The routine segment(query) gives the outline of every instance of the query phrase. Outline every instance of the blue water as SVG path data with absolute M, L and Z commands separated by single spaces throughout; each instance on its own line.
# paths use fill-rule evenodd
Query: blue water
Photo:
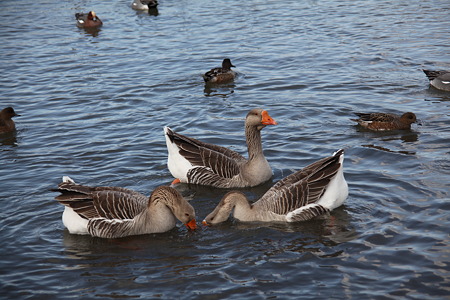
M 6 1 L 0 1 L 0 107 L 12 106 L 21 116 L 16 118 L 17 133 L 0 136 L 0 233 L 1 243 L 0 294 L 6 299 L 121 299 L 125 298 L 204 299 L 444 299 L 450 296 L 450 213 L 450 94 L 430 88 L 421 68 L 450 70 L 450 1 L 438 1 L 171 1 L 159 0 L 158 15 L 132 11 L 129 1 Z M 240 223 L 232 219 L 218 226 L 188 232 L 181 224 L 167 233 L 108 240 L 68 234 L 61 221 L 63 207 L 54 200 L 56 193 L 51 192 L 66 174 L 81 184 L 129 187 L 148 195 L 156 186 L 169 184 L 173 179 L 166 166 L 167 153 L 162 128 L 167 125 L 181 133 L 246 153 L 243 124 L 246 113 L 253 107 L 264 107 L 279 124 L 263 129 L 264 152 L 274 171 L 273 181 L 244 191 L 255 200 L 279 179 L 341 148 L 346 148 L 345 175 L 351 192 L 346 202 L 328 218 L 289 225 Z M 400 112 L 413 111 L 422 125 L 413 124 L 411 131 L 384 133 L 364 132 L 351 121 L 354 112 Z M 200 222 L 216 205 L 226 190 L 180 185 L 179 190 L 191 200 Z M 239 75 L 235 83 L 206 88 L 200 74 L 219 65 L 224 57 L 230 57 Z M 105 24 L 98 33 L 87 32 L 75 26 L 75 12 L 94 10 Z

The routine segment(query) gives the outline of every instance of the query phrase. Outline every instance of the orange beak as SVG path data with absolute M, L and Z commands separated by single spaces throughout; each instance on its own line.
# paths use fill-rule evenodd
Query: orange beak
M 192 220 L 185 224 L 187 228 L 191 230 L 195 230 L 197 228 L 196 221 L 197 220 L 193 219 Z
M 209 226 L 211 225 L 207 223 L 206 220 L 203 220 L 202 223 L 204 226 Z
M 278 123 L 272 118 L 270 116 L 267 111 L 264 110 L 262 113 L 262 118 L 261 123 L 264 125 L 277 125 Z

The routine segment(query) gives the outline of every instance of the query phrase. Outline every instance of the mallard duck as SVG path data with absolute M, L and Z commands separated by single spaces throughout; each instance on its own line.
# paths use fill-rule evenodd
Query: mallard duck
M 222 63 L 222 67 L 220 68 L 214 68 L 207 72 L 203 75 L 204 81 L 207 83 L 224 83 L 228 82 L 233 81 L 236 75 L 236 73 L 230 69 L 232 68 L 230 67 L 235 67 L 228 58 L 225 58 Z
M 156 8 L 158 4 L 158 1 L 156 0 L 134 0 L 131 5 L 132 8 L 136 10 L 148 10 L 152 8 Z
M 439 71 L 423 70 L 423 71 L 429 79 L 430 85 L 440 90 L 446 91 L 450 91 L 450 72 L 448 71 Z
M 185 183 L 205 185 L 222 188 L 245 187 L 255 186 L 263 183 L 269 180 L 273 175 L 272 170 L 263 153 L 261 138 L 261 130 L 268 125 L 277 125 L 276 121 L 270 117 L 267 111 L 262 109 L 253 109 L 246 115 L 245 126 L 246 141 L 248 148 L 248 159 L 236 152 L 227 148 L 216 145 L 205 143 L 195 139 L 176 133 L 168 127 L 164 128 L 168 153 L 168 167 L 172 175 L 179 181 Z
M 226 221 L 232 212 L 235 219 L 245 222 L 290 222 L 305 221 L 328 213 L 334 209 L 342 205 L 345 200 L 348 196 L 348 186 L 343 173 L 343 169 L 344 151 L 341 149 L 329 157 L 324 158 L 290 175 L 279 181 L 271 188 L 257 201 L 251 204 L 243 193 L 239 191 L 232 191 L 226 194 L 221 200 L 215 209 L 204 219 L 203 224 L 208 225 L 216 224 Z
M 416 115 L 411 112 L 407 112 L 400 116 L 395 114 L 387 113 L 354 113 L 360 118 L 356 119 L 350 119 L 356 122 L 363 127 L 371 130 L 378 131 L 401 130 L 407 130 L 411 129 L 411 124 L 416 122 Z
M 79 28 L 83 28 L 88 29 L 97 28 L 103 25 L 102 21 L 98 17 L 94 11 L 90 11 L 89 13 L 76 13 L 75 16 L 77 21 L 77 25 Z

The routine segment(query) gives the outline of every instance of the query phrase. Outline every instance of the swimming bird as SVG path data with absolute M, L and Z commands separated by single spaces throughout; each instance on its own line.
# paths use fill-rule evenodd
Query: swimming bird
M 354 113 L 360 118 L 356 119 L 350 119 L 356 122 L 363 127 L 371 130 L 378 131 L 401 130 L 407 130 L 411 129 L 411 124 L 416 122 L 416 115 L 411 112 L 406 112 L 400 116 L 395 114 L 385 113 Z
M 15 124 L 12 118 L 16 116 L 20 116 L 20 115 L 16 113 L 12 107 L 7 107 L 0 111 L 0 133 L 5 133 L 14 131 L 16 129 Z
M 147 10 L 152 8 L 156 8 L 158 4 L 158 1 L 156 0 L 134 0 L 131 5 L 132 8 L 136 10 Z
M 450 91 L 450 72 L 448 71 L 439 71 L 423 70 L 430 82 L 430 85 L 438 89 L 445 91 Z
M 57 189 L 53 190 L 62 193 L 54 199 L 66 206 L 62 218 L 65 227 L 73 234 L 89 234 L 94 237 L 109 238 L 116 238 L 134 235 L 165 232 L 175 227 L 177 218 L 190 229 L 196 229 L 195 213 L 193 208 L 181 195 L 176 189 L 166 186 L 161 186 L 156 188 L 149 197 L 135 191 L 119 187 L 92 187 L 76 184 L 69 176 L 63 176 L 63 182 L 59 184 Z
M 77 25 L 79 28 L 83 28 L 88 29 L 97 28 L 103 25 L 103 23 L 93 10 L 88 13 L 76 13 L 75 16 L 77 21 Z
M 345 200 L 348 196 L 348 185 L 344 177 L 343 170 L 344 151 L 340 149 L 331 156 L 324 158 L 309 165 L 301 170 L 294 173 L 280 180 L 272 187 L 258 200 L 251 204 L 243 193 L 239 191 L 232 191 L 227 193 L 221 200 L 217 206 L 203 221 L 203 225 L 211 225 L 223 222 L 227 220 L 232 211 L 235 219 L 245 222 L 290 222 L 305 221 L 329 213 L 334 209 L 342 205 Z
M 224 83 L 228 82 L 233 81 L 236 75 L 236 73 L 230 69 L 232 68 L 230 67 L 235 67 L 228 58 L 225 58 L 222 63 L 222 67 L 220 68 L 214 68 L 207 72 L 203 75 L 204 81 L 207 83 Z
M 245 126 L 245 132 L 248 151 L 248 159 L 236 152 L 227 148 L 216 145 L 203 142 L 174 132 L 169 127 L 165 127 L 164 129 L 168 151 L 168 167 L 172 175 L 176 178 L 174 182 L 179 181 L 185 183 L 205 185 L 221 188 L 250 187 L 261 184 L 269 180 L 273 175 L 272 170 L 263 153 L 261 138 L 261 130 L 268 125 L 277 125 L 277 122 L 271 118 L 267 111 L 262 109 L 253 109 L 246 115 Z

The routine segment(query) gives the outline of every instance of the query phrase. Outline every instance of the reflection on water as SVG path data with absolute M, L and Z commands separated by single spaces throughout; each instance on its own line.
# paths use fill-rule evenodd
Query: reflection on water
M 1 133 L 0 134 L 0 144 L 3 146 L 18 146 L 17 141 L 17 131 L 13 131 L 15 132 Z
M 234 83 L 223 84 L 205 83 L 204 94 L 206 96 L 214 96 L 227 97 L 234 93 L 235 85 Z

